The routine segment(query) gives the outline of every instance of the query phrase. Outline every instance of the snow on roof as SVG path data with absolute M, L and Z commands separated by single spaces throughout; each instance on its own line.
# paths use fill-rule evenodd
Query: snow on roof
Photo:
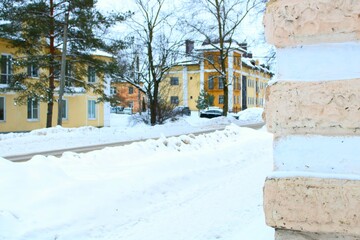
M 86 93 L 86 89 L 82 87 L 70 87 L 66 86 L 65 89 L 65 93 L 76 94 L 82 93 Z M 56 89 L 55 87 L 55 91 L 59 91 L 59 87 L 57 87 Z
M 92 55 L 101 56 L 112 58 L 115 56 L 104 51 L 98 50 L 99 49 L 92 51 L 91 53 Z
M 200 51 L 213 50 L 217 51 L 216 50 L 220 49 L 220 44 L 218 43 L 214 44 L 205 44 L 200 46 L 195 49 L 195 51 Z M 224 44 L 224 48 L 228 48 L 234 50 L 236 50 L 242 52 L 247 52 L 246 49 L 243 48 L 236 43 L 232 43 L 231 46 L 229 43 L 225 42 Z

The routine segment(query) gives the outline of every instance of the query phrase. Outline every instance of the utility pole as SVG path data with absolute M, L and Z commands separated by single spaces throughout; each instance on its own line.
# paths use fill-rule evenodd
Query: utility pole
M 62 122 L 63 104 L 63 99 L 65 84 L 65 79 L 66 63 L 67 43 L 67 35 L 69 16 L 69 12 L 68 10 L 65 14 L 65 21 L 64 25 L 63 42 L 62 52 L 61 63 L 60 82 L 59 94 L 58 107 L 58 114 L 57 125 L 58 125 L 62 126 Z

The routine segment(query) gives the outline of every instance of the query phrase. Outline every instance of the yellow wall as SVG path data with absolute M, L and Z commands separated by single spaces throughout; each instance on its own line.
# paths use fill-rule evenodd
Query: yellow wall
M 39 118 L 36 120 L 27 120 L 27 104 L 23 105 L 15 104 L 16 92 L 7 91 L 9 92 L 0 91 L 0 97 L 5 97 L 5 120 L 0 122 L 0 132 L 5 132 L 28 131 L 46 127 L 47 111 L 47 103 L 42 102 L 40 103 Z M 68 119 L 63 119 L 63 127 L 69 127 L 92 126 L 99 127 L 104 126 L 104 103 L 96 103 L 96 119 L 92 120 L 88 120 L 88 108 L 87 104 L 89 99 L 97 100 L 97 96 L 91 92 L 86 92 L 88 93 L 66 94 L 63 98 L 68 100 Z M 0 54 L 10 54 L 14 56 L 14 49 L 9 49 L 6 40 L 0 39 Z M 53 108 L 52 126 L 56 126 L 57 123 L 58 109 L 57 103 L 55 101 Z M 83 80 L 87 81 L 87 76 L 85 76 Z M 15 72 L 20 70 L 12 69 Z M 109 59 L 106 57 L 98 57 L 103 58 Z M 57 80 L 54 84 L 58 84 Z M 57 99 L 56 94 L 54 99 Z
M 242 63 L 241 58 L 242 57 L 240 53 L 235 51 L 233 57 L 233 80 L 228 80 L 234 85 L 229 85 L 233 92 L 232 100 L 233 102 L 233 109 L 228 109 L 236 112 L 241 110 L 242 106 L 242 77 L 243 75 L 247 77 L 247 107 L 263 107 L 264 103 L 265 87 L 271 77 L 269 73 L 265 73 L 250 67 Z M 200 64 L 192 64 L 194 65 L 180 66 L 173 67 L 170 71 L 164 82 L 168 84 L 170 83 L 170 77 L 179 77 L 179 86 L 171 86 L 168 98 L 170 102 L 170 96 L 178 96 L 180 101 L 179 105 L 183 105 L 182 98 L 183 100 L 183 68 L 186 67 L 188 72 L 188 105 L 191 110 L 197 110 L 196 105 L 196 101 L 198 98 L 200 91 Z M 223 89 L 219 89 L 219 78 L 218 80 L 219 73 L 215 70 L 213 65 L 209 64 L 206 59 L 204 62 L 204 90 L 215 97 L 214 101 L 214 105 L 222 108 L 224 104 L 219 104 L 219 96 L 223 94 Z M 208 52 L 203 55 L 207 58 L 212 55 L 215 63 L 215 67 L 219 67 L 217 61 L 219 54 L 216 52 Z M 210 76 L 214 76 L 214 89 L 208 89 L 208 80 Z M 162 83 L 161 85 L 162 89 L 166 84 Z M 240 88 L 237 84 L 238 81 L 240 84 Z M 226 59 L 226 68 L 228 62 Z M 191 76 L 193 80 L 189 80 Z M 258 90 L 256 89 L 256 85 L 258 86 Z
M 5 121 L 0 121 L 0 132 L 6 132 L 29 131 L 46 127 L 47 111 L 47 103 L 40 103 L 39 118 L 38 120 L 27 120 L 27 105 L 15 105 L 14 97 L 17 95 L 13 94 L 0 94 L 0 97 L 5 97 Z M 96 97 L 84 94 L 80 95 L 65 95 L 64 99 L 68 100 L 68 119 L 63 119 L 63 127 L 69 127 L 92 126 L 97 127 L 104 126 L 104 110 L 103 103 L 96 104 L 96 120 L 89 120 L 87 110 L 87 100 L 90 99 L 96 100 Z M 57 121 L 58 104 L 54 102 L 52 125 L 56 127 Z

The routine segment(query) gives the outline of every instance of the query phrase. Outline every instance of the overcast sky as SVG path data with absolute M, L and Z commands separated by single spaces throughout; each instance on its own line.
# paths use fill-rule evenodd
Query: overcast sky
M 270 45 L 265 44 L 262 36 L 263 30 L 262 19 L 262 15 L 259 15 L 250 19 L 249 17 L 243 25 L 242 23 L 241 29 L 237 35 L 236 40 L 244 42 L 245 38 L 250 46 L 250 51 L 252 51 L 256 57 L 260 57 L 260 62 L 266 62 L 266 59 L 261 58 L 266 55 Z M 101 9 L 105 11 L 117 11 L 115 12 L 137 11 L 137 7 L 134 2 L 134 0 L 98 0 L 97 6 Z M 180 5 L 181 1 L 174 0 L 170 0 L 165 2 L 169 4 L 164 8 L 172 12 L 177 12 L 179 8 L 176 5 Z M 125 31 L 129 27 L 125 24 L 122 24 L 116 28 L 119 31 Z M 201 41 L 204 39 L 192 39 Z M 254 38 L 257 43 L 254 43 Z

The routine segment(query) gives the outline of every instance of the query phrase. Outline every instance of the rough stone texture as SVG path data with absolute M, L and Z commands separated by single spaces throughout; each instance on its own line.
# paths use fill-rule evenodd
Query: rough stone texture
M 291 134 L 308 134 L 331 135 L 360 135 L 360 79 L 349 80 L 321 82 L 293 82 L 283 81 L 275 83 L 267 88 L 265 113 L 264 115 L 268 130 L 277 136 L 281 136 Z
M 335 233 L 340 235 L 343 234 L 357 236 L 360 240 L 360 180 L 354 180 L 317 178 L 297 177 L 282 178 L 268 178 L 265 183 L 264 192 L 264 206 L 266 221 L 268 225 L 277 229 L 281 229 L 324 234 L 328 234 Z M 301 239 L 313 239 L 311 238 L 298 238 Z
M 271 0 L 268 4 L 266 13 L 264 17 L 265 33 L 268 42 L 278 47 L 283 47 L 307 44 L 338 42 L 343 42 L 360 40 L 360 5 L 359 0 Z
M 275 235 L 275 239 L 278 240 L 359 240 L 360 238 L 356 236 L 339 234 L 321 234 L 315 233 L 303 232 L 287 230 L 276 230 Z

